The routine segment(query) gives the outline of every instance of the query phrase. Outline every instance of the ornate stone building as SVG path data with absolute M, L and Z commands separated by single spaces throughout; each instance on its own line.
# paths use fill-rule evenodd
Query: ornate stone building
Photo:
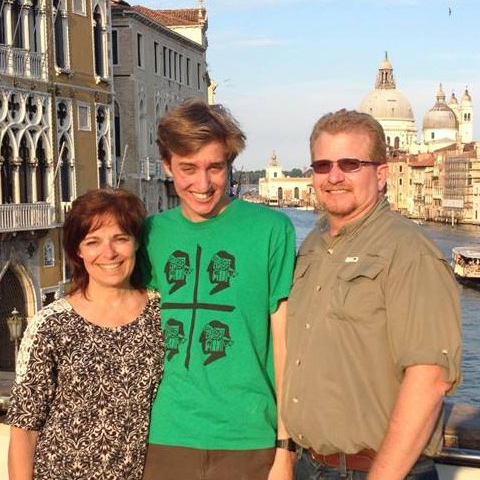
M 409 101 L 396 87 L 392 65 L 386 52 L 385 57 L 378 70 L 376 78 L 375 87 L 361 102 L 358 109 L 363 112 L 368 113 L 378 120 L 384 129 L 390 154 L 395 155 L 402 153 L 408 153 L 412 154 L 433 152 L 457 142 L 464 144 L 471 142 L 473 135 L 473 110 L 471 98 L 467 88 L 463 94 L 460 105 L 453 92 L 447 104 L 444 92 L 441 83 L 437 93 L 434 105 L 424 116 L 419 141 L 417 137 L 417 129 L 412 109 Z
M 61 227 L 65 213 L 75 197 L 89 189 L 112 183 L 113 176 L 111 128 L 112 77 L 109 56 L 109 0 L 6 0 L 1 3 L 0 18 L 0 371 L 14 370 L 14 347 L 9 337 L 5 320 L 15 307 L 25 320 L 62 293 L 68 276 L 61 246 Z

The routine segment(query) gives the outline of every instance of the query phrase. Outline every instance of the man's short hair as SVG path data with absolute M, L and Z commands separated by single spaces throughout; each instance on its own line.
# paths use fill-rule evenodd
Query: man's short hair
M 384 131 L 380 123 L 368 114 L 352 110 L 341 109 L 341 110 L 327 114 L 320 118 L 315 124 L 310 137 L 310 151 L 312 161 L 316 160 L 313 156 L 314 145 L 321 133 L 325 132 L 330 134 L 349 133 L 365 133 L 370 137 L 371 145 L 370 158 L 365 160 L 369 160 L 383 164 L 387 162 L 387 149 Z
M 246 138 L 234 117 L 221 105 L 209 105 L 199 98 L 193 98 L 185 101 L 168 113 L 160 120 L 157 131 L 157 142 L 162 159 L 170 163 L 173 154 L 184 156 L 192 155 L 211 142 L 218 142 L 224 145 L 226 153 L 226 159 L 230 164 L 245 147 Z

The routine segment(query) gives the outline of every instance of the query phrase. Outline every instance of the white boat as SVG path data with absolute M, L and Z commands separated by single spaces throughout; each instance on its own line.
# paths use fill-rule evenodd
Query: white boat
M 455 275 L 459 282 L 463 283 L 470 286 L 476 286 L 480 287 L 480 246 L 465 246 L 463 247 L 454 247 L 452 250 L 452 265 Z

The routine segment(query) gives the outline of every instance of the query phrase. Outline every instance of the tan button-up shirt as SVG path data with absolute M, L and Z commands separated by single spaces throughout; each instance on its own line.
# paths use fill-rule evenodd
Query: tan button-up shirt
M 381 199 L 367 216 L 342 228 L 338 235 L 333 237 L 319 225 L 311 232 L 302 245 L 297 260 L 293 289 L 289 298 L 287 336 L 287 360 L 284 384 L 283 417 L 289 432 L 296 442 L 324 454 L 338 452 L 355 453 L 365 448 L 378 450 L 383 439 L 406 367 L 423 364 L 434 364 L 443 367 L 447 381 L 457 384 L 460 379 L 461 335 L 460 328 L 460 304 L 457 284 L 447 263 L 440 252 L 415 224 L 390 210 L 387 200 Z M 424 453 L 432 455 L 440 447 L 441 425 L 439 421 Z

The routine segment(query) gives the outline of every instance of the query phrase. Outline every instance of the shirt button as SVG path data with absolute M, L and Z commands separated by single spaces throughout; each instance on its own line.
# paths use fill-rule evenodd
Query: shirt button
M 331 248 L 330 247 L 327 251 L 328 254 L 332 255 L 333 253 L 333 249 Z
M 310 323 L 306 323 L 305 326 L 306 329 L 310 329 L 311 327 Z
M 292 403 L 298 403 L 299 401 L 297 397 L 293 397 L 292 401 L 294 402 Z
M 303 434 L 298 434 L 298 438 L 301 440 L 303 440 L 304 437 Z
M 299 360 L 298 358 L 295 362 L 296 365 L 299 366 L 300 366 L 301 362 L 300 358 Z
M 321 286 L 319 284 L 318 286 L 317 284 L 316 289 L 317 292 L 321 290 Z

